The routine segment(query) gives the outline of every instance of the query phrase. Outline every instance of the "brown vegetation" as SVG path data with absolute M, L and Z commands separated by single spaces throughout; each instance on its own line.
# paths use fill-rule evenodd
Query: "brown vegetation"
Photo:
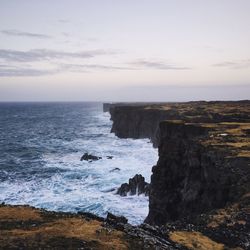
M 180 244 L 192 250 L 222 250 L 224 249 L 224 245 L 216 242 L 205 236 L 199 232 L 176 231 L 175 231 L 170 233 L 170 238 L 171 240 Z
M 24 247 L 30 249 L 43 246 L 50 247 L 56 247 L 65 246 L 65 248 L 71 248 L 85 246 L 93 247 L 95 249 L 118 249 L 116 250 L 128 249 L 128 243 L 125 241 L 123 232 L 113 229 L 108 229 L 103 226 L 101 221 L 84 218 L 78 215 L 65 214 L 61 213 L 50 215 L 50 213 L 45 211 L 26 206 L 0 206 L 0 227 L 1 225 L 0 244 L 1 247 L 10 247 L 17 248 Z

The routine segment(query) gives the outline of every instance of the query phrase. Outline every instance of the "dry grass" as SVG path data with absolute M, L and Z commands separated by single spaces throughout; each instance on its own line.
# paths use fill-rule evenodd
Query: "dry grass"
M 102 222 L 95 220 L 88 220 L 78 216 L 68 217 L 48 217 L 41 210 L 26 206 L 0 206 L 0 223 L 7 226 L 6 228 L 0 230 L 0 246 L 15 246 L 15 242 L 19 241 L 24 242 L 32 246 L 36 243 L 38 238 L 44 244 L 49 241 L 55 239 L 62 239 L 62 241 L 69 239 L 75 239 L 86 242 L 94 247 L 94 249 L 106 250 L 110 249 L 119 250 L 128 249 L 128 242 L 125 240 L 123 232 L 113 229 L 108 229 L 102 226 Z
M 236 155 L 239 157 L 250 157 L 250 151 L 244 150 L 243 150 Z
M 224 249 L 224 245 L 216 242 L 205 236 L 199 232 L 176 231 L 175 231 L 173 232 L 171 232 L 170 235 L 169 234 L 171 240 L 184 246 L 192 250 L 222 250 Z
M 171 110 L 171 106 L 169 105 L 161 105 L 159 106 L 147 106 L 143 109 L 148 110 L 154 109 L 161 110 Z
M 211 214 L 209 216 L 207 227 L 214 228 L 216 228 L 222 225 L 229 227 L 231 227 L 237 225 L 245 225 L 247 222 L 243 219 L 239 219 L 239 214 L 243 211 L 246 213 L 250 213 L 250 210 L 248 205 L 244 205 L 244 208 L 242 208 L 242 201 L 246 201 L 250 197 L 250 193 L 247 193 L 241 197 L 239 201 L 234 203 L 227 207 L 226 208 L 218 209 Z
M 4 207 L 0 207 L 0 220 L 20 220 L 24 221 L 33 220 L 41 220 L 41 216 L 39 211 L 35 209 L 30 207 L 20 206 L 11 207 L 3 206 Z
M 250 124 L 248 123 L 222 123 L 223 125 L 227 125 L 228 128 L 224 131 L 229 134 L 234 135 L 240 136 L 245 135 L 246 132 L 245 131 L 250 129 Z
M 52 238 L 56 237 L 71 238 L 77 238 L 88 242 L 91 241 L 96 241 L 96 242 L 100 249 L 116 249 L 118 250 L 127 249 L 126 242 L 122 241 L 123 233 L 119 231 L 113 231 L 109 232 L 101 226 L 101 222 L 92 220 L 93 221 L 87 221 L 83 219 L 75 218 L 68 218 L 64 219 L 60 219 L 54 222 L 46 223 L 39 227 L 30 230 L 16 229 L 9 230 L 4 232 L 5 235 L 8 235 L 9 238 L 28 239 L 35 239 L 38 235 L 42 235 L 43 238 Z
M 225 209 L 218 209 L 216 212 L 216 214 L 214 214 L 210 217 L 210 221 L 207 225 L 208 227 L 212 227 L 213 228 L 217 227 L 222 224 L 226 223 L 226 221 L 228 221 L 231 217 L 230 211 L 228 211 Z
M 247 141 L 243 142 L 234 142 L 230 143 L 232 142 L 228 143 L 228 142 L 224 144 L 226 145 L 238 148 L 245 147 L 246 147 L 250 146 L 250 141 Z
M 214 123 L 201 123 L 199 124 L 203 127 L 210 128 L 217 128 L 218 126 L 218 124 Z

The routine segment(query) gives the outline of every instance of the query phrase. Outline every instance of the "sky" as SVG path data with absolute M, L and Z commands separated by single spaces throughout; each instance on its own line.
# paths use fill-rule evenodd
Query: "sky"
M 250 99 L 250 0 L 90 0 L 0 0 L 0 101 L 179 101 L 202 100 L 229 100 Z

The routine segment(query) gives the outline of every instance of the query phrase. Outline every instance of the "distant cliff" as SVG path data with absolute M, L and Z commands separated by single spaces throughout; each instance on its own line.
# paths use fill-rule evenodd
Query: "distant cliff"
M 153 102 L 155 103 L 149 102 L 117 102 L 113 103 L 103 103 L 103 112 L 110 112 L 110 109 L 115 107 L 128 106 L 133 106 L 133 107 L 137 106 L 137 107 L 141 106 L 145 106 L 154 105 L 157 103 Z M 164 105 L 167 103 L 163 102 L 159 102 L 159 103 L 156 104 L 158 105 Z
M 155 147 L 157 147 L 159 139 L 158 134 L 158 129 L 160 121 L 165 120 L 168 116 L 165 111 L 159 110 L 146 109 L 141 106 L 136 107 L 130 106 L 116 106 L 110 109 L 111 119 L 113 122 L 111 132 L 113 132 L 120 138 L 132 138 L 136 139 L 143 138 L 149 138 L 152 142 Z
M 246 122 L 250 120 L 250 115 L 248 111 L 250 105 L 250 101 L 228 102 L 209 102 L 201 101 L 199 102 L 175 103 L 159 103 L 155 104 L 151 103 L 124 103 L 104 104 L 103 109 L 110 112 L 113 123 L 111 131 L 120 138 L 132 138 L 136 139 L 143 138 L 149 138 L 152 142 L 154 147 L 157 147 L 159 143 L 159 125 L 161 121 L 168 120 L 181 120 L 186 122 L 199 123 L 237 122 Z

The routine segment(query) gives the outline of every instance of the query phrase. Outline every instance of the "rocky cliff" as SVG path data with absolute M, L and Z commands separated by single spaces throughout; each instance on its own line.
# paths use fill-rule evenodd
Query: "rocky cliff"
M 149 203 L 149 214 L 145 222 L 152 224 L 163 224 L 169 221 L 180 219 L 184 217 L 197 215 L 217 208 L 221 208 L 228 204 L 236 201 L 245 194 L 250 191 L 250 180 L 249 157 L 241 157 L 240 152 L 244 151 L 235 141 L 237 137 L 230 134 L 226 134 L 225 131 L 230 131 L 231 124 L 209 124 L 208 128 L 206 124 L 186 124 L 183 122 L 176 122 L 170 121 L 160 123 L 160 132 L 159 159 L 156 166 L 152 168 L 151 189 Z M 242 140 L 237 139 L 238 143 L 243 143 L 244 147 L 249 141 L 245 133 L 241 131 Z M 240 131 L 240 125 L 236 128 Z M 249 126 L 245 124 L 241 126 Z
M 168 120 L 181 120 L 186 122 L 205 123 L 232 122 L 248 122 L 250 119 L 249 109 L 250 101 L 228 102 L 209 102 L 201 101 L 199 102 L 175 103 L 161 103 L 153 104 L 151 103 L 147 104 L 143 103 L 117 104 L 104 104 L 104 109 L 110 112 L 113 123 L 111 131 L 121 138 L 132 138 L 136 139 L 143 138 L 149 138 L 152 142 L 154 147 L 157 147 L 159 143 L 159 125 L 161 121 Z
M 203 234 L 210 237 L 214 240 L 232 247 L 240 247 L 247 250 L 250 245 L 250 212 L 249 208 L 250 178 L 250 101 L 240 101 L 238 102 L 196 102 L 147 105 L 134 107 L 128 106 L 110 107 L 111 118 L 113 122 L 112 132 L 122 138 L 150 138 L 159 151 L 159 158 L 157 164 L 152 169 L 149 198 L 149 214 L 144 222 L 154 225 L 161 225 L 161 230 L 170 232 L 170 239 L 173 231 L 180 230 L 172 235 L 174 239 L 188 248 L 195 249 L 206 240 Z M 224 249 L 222 245 L 199 248 L 200 249 Z M 190 246 L 196 237 L 200 241 L 197 246 Z
M 136 139 L 143 138 L 149 138 L 152 142 L 155 147 L 157 147 L 159 138 L 158 135 L 158 127 L 159 123 L 167 117 L 165 112 L 161 110 L 144 109 L 143 106 L 136 107 L 130 106 L 116 106 L 110 109 L 111 119 L 113 123 L 111 132 L 114 132 L 118 137 L 123 138 L 132 138 Z

